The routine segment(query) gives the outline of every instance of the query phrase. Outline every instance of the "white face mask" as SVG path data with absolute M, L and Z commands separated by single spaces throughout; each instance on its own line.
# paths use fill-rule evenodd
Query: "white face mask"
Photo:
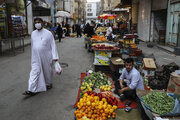
M 39 30 L 39 29 L 43 28 L 42 27 L 41 23 L 36 23 L 35 26 L 35 28 Z

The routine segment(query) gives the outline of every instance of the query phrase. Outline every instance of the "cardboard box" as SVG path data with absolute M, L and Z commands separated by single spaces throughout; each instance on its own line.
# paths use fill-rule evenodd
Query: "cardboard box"
M 101 51 L 95 51 L 94 54 L 94 63 L 92 64 L 97 65 L 110 65 L 110 59 L 112 55 L 112 53 L 111 52 Z
M 146 69 L 152 69 L 152 70 L 156 69 L 156 66 L 153 58 L 143 58 L 143 68 Z
M 178 99 L 180 102 L 180 75 L 176 75 L 173 73 L 175 72 L 171 73 L 170 79 L 168 85 L 167 92 L 170 93 L 174 93 L 175 95 Z

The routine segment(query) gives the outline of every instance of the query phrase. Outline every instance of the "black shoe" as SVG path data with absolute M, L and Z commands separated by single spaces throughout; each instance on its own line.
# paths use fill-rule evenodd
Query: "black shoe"
M 126 98 L 122 93 L 120 96 L 120 101 L 122 102 L 126 100 Z
M 47 90 L 48 89 L 51 89 L 53 86 L 51 83 L 50 85 L 46 85 Z
M 36 95 L 38 93 L 36 93 L 29 91 L 25 91 L 23 94 L 23 95 L 27 95 L 32 96 Z
M 125 110 L 125 112 L 129 112 L 133 109 L 130 107 L 126 107 Z

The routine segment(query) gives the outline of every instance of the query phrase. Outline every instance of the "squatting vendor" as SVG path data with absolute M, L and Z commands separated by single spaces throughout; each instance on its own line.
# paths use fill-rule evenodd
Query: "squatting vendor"
M 120 77 L 115 83 L 115 88 L 116 88 L 114 92 L 120 96 L 120 100 L 123 101 L 127 99 L 131 100 L 135 100 L 136 98 L 136 89 L 142 89 L 142 90 L 144 89 L 144 85 L 143 80 L 138 70 L 133 66 L 134 64 L 134 60 L 131 58 L 127 58 L 125 61 L 125 68 L 124 68 Z

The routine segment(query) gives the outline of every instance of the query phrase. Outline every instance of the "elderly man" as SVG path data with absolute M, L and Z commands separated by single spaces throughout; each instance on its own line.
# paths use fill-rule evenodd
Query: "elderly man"
M 126 99 L 128 99 L 135 100 L 136 98 L 136 89 L 144 89 L 144 85 L 143 80 L 140 74 L 136 69 L 136 68 L 133 67 L 134 63 L 134 60 L 131 58 L 127 58 L 125 61 L 125 68 L 124 68 L 119 80 L 115 82 L 115 88 L 116 86 L 115 94 L 116 92 L 119 96 L 120 94 L 120 100 L 123 101 Z
M 52 63 L 57 61 L 59 59 L 58 54 L 55 43 L 54 38 L 51 32 L 44 28 L 43 27 L 43 20 L 40 18 L 35 18 L 34 21 L 34 23 L 36 30 L 33 31 L 31 35 L 31 47 L 32 51 L 31 62 L 31 69 L 29 81 L 28 91 L 26 91 L 22 94 L 25 95 L 33 95 L 39 92 L 42 92 L 47 90 L 48 89 L 52 88 Z

